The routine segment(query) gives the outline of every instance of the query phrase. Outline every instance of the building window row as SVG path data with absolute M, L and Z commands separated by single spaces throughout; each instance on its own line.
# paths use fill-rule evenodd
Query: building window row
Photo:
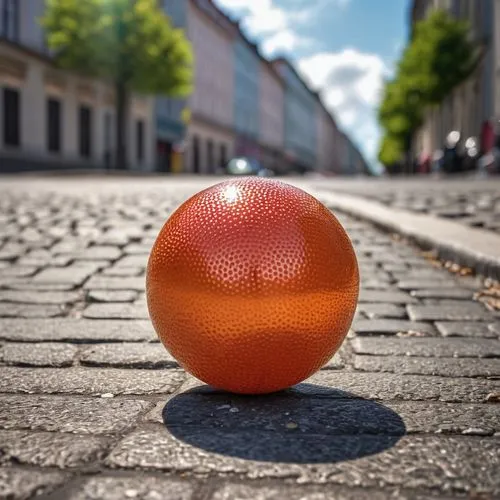
M 0 0 L 0 35 L 10 40 L 17 41 L 19 37 L 19 16 L 20 0 Z
M 216 145 L 212 139 L 207 139 L 205 144 L 206 150 L 206 165 L 207 173 L 216 173 L 218 168 L 224 168 L 228 161 L 227 152 L 227 145 L 221 142 L 218 147 L 218 162 L 216 156 Z M 201 139 L 195 134 L 192 141 L 192 171 L 195 173 L 200 173 L 201 169 Z
M 21 94 L 18 88 L 4 87 L 2 93 L 3 107 L 2 125 L 3 133 L 3 145 L 16 148 L 22 147 L 21 126 Z M 62 150 L 64 125 L 63 120 L 63 104 L 61 100 L 51 96 L 46 99 L 46 143 L 47 151 L 59 154 Z M 82 158 L 91 159 L 93 150 L 93 126 L 94 120 L 93 111 L 90 106 L 81 104 L 78 110 L 78 151 Z M 137 120 L 135 124 L 136 160 L 140 163 L 145 159 L 145 124 L 143 120 Z M 104 128 L 105 162 L 109 165 L 112 145 L 112 117 L 109 112 L 104 115 Z

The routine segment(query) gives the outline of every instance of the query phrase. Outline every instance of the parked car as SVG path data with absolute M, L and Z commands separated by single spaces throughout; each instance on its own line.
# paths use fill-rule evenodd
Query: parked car
M 270 170 L 265 168 L 259 161 L 253 158 L 243 157 L 236 157 L 229 161 L 226 167 L 226 173 L 230 175 L 254 176 L 269 177 L 274 176 L 274 172 Z

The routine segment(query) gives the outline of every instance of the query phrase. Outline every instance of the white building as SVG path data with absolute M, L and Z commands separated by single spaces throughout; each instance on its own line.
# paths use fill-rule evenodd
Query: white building
M 103 82 L 83 78 L 73 73 L 56 69 L 44 41 L 44 34 L 37 20 L 43 13 L 44 5 L 42 1 L 22 0 L 0 0 L 0 171 L 42 168 L 63 168 L 68 166 L 84 168 L 102 167 L 112 162 L 112 154 L 115 137 L 113 88 Z M 143 170 L 152 169 L 154 164 L 154 143 L 153 100 L 148 97 L 133 96 L 130 110 L 130 118 L 127 129 L 128 163 L 131 168 Z
M 197 173 L 214 173 L 225 164 L 233 156 L 235 137 L 233 125 L 234 74 L 233 68 L 234 60 L 233 42 L 238 30 L 237 26 L 232 22 L 208 0 L 188 0 L 187 32 L 195 53 L 194 91 L 188 101 L 191 112 L 191 120 L 188 126 L 185 151 L 185 171 Z

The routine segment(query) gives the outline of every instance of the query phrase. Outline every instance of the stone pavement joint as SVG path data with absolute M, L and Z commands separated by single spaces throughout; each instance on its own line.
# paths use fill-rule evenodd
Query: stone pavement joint
M 0 193 L 0 497 L 22 499 L 34 497 L 84 499 L 162 498 L 182 500 L 280 500 L 381 499 L 390 498 L 415 499 L 500 496 L 500 317 L 473 298 L 482 285 L 481 277 L 458 277 L 434 266 L 418 249 L 368 223 L 337 212 L 355 246 L 361 273 L 360 301 L 351 331 L 336 356 L 308 381 L 280 393 L 263 397 L 240 397 L 212 389 L 185 373 L 160 343 L 148 318 L 144 293 L 146 260 L 157 233 L 170 213 L 191 194 L 214 182 L 210 179 L 121 179 L 117 190 L 116 180 L 88 179 L 4 180 Z M 460 231 L 470 231 L 464 217 L 451 222 L 436 213 L 455 210 L 435 202 L 431 211 L 440 222 L 433 229 L 460 225 Z M 335 198 L 331 185 L 326 180 L 319 195 Z M 487 238 L 498 238 L 490 216 Z M 306 181 L 290 180 L 318 194 Z M 391 201 L 391 217 L 399 216 Z M 476 197 L 476 207 L 487 202 Z

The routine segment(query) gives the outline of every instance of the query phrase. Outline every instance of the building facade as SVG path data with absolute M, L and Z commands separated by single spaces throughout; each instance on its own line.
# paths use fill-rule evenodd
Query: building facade
M 195 74 L 194 91 L 188 101 L 191 112 L 191 119 L 188 126 L 185 153 L 185 172 L 215 174 L 224 166 L 234 153 L 235 136 L 232 125 L 233 121 L 234 80 L 233 65 L 233 44 L 238 28 L 208 0 L 190 0 L 188 10 L 188 36 L 192 43 L 195 56 Z
M 317 122 L 317 159 L 316 168 L 321 171 L 336 174 L 341 173 L 341 156 L 340 149 L 342 145 L 341 142 L 343 139 L 332 116 L 328 113 L 324 106 L 319 101 L 318 106 L 318 110 L 316 114 Z
M 241 32 L 234 42 L 234 53 L 233 57 L 234 65 L 234 128 L 236 133 L 235 156 L 247 156 L 260 159 L 260 150 L 258 142 L 259 137 L 260 111 L 259 103 L 260 97 L 260 76 L 262 61 L 255 46 L 248 42 Z
M 112 164 L 114 136 L 114 90 L 103 82 L 84 78 L 74 73 L 57 69 L 45 45 L 44 34 L 37 20 L 43 13 L 44 3 L 27 0 L 1 0 L 0 5 L 0 90 L 0 171 L 40 168 L 63 168 L 69 165 L 81 168 L 103 168 Z M 145 170 L 153 168 L 154 158 L 153 150 L 154 130 L 152 98 L 134 96 L 131 103 L 129 121 L 127 125 L 128 162 L 131 168 Z
M 276 59 L 273 64 L 284 80 L 285 87 L 284 124 L 285 136 L 285 155 L 292 168 L 299 171 L 303 171 L 315 169 L 317 158 L 317 113 L 319 109 L 317 98 L 302 80 L 288 60 L 284 59 Z
M 482 151 L 487 151 L 491 146 L 488 129 L 494 129 L 500 118 L 499 80 L 500 74 L 497 70 L 500 41 L 500 2 L 496 0 L 484 0 L 477 2 L 466 0 L 414 0 L 412 7 L 412 25 L 424 18 L 434 9 L 443 9 L 455 18 L 467 20 L 470 25 L 470 38 L 481 47 L 482 58 L 475 72 L 449 95 L 439 106 L 427 111 L 423 124 L 414 135 L 411 154 L 414 160 L 432 156 L 434 152 L 443 148 L 448 134 L 452 131 L 458 131 L 463 139 L 470 137 L 478 138 Z
M 260 153 L 261 161 L 264 166 L 276 171 L 280 171 L 283 167 L 284 129 L 284 93 L 285 89 L 283 81 L 272 65 L 266 62 L 260 64 L 259 101 L 259 118 L 260 122 L 259 131 Z
M 212 0 L 161 0 L 160 5 L 175 27 L 184 29 L 192 44 L 195 61 L 193 95 L 184 100 L 155 96 L 132 95 L 126 127 L 127 165 L 129 169 L 210 174 L 221 172 L 228 160 L 235 156 L 248 156 L 260 160 L 263 165 L 280 173 L 313 170 L 340 171 L 343 139 L 317 94 L 310 90 L 287 60 L 268 61 L 261 56 L 257 47 L 246 38 L 237 24 L 216 7 Z M 105 82 L 87 78 L 57 68 L 46 45 L 44 33 L 37 19 L 44 15 L 44 0 L 0 0 L 0 171 L 40 168 L 99 168 L 114 167 L 114 149 L 116 136 L 114 88 Z
M 156 170 L 162 172 L 177 172 L 183 170 L 183 154 L 185 146 L 186 124 L 183 115 L 184 111 L 187 107 L 187 100 L 157 96 L 155 103 L 155 114 L 156 136 L 155 152 L 156 158 Z M 161 0 L 161 7 L 174 27 L 186 30 L 188 22 L 188 4 L 190 3 L 185 0 Z

